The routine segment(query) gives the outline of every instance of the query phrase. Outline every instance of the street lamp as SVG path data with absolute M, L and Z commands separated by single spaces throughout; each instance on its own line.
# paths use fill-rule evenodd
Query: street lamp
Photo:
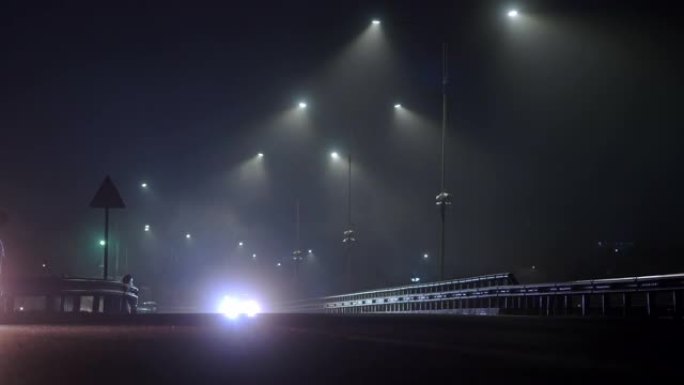
M 509 18 L 517 18 L 519 15 L 518 11 L 515 9 L 511 9 L 507 14 Z
M 344 236 L 343 241 L 345 243 L 350 243 L 356 241 L 351 218 L 352 192 L 352 158 L 350 153 L 347 158 L 348 158 L 348 191 L 347 220 L 348 229 L 343 232 Z M 333 151 L 330 155 L 333 160 L 337 161 L 341 158 L 338 152 Z
M 394 105 L 394 108 L 397 109 L 401 109 L 402 107 L 403 106 L 399 103 L 398 103 Z
M 435 197 L 436 204 L 440 210 L 440 237 L 439 260 L 439 276 L 440 280 L 444 280 L 444 266 L 446 239 L 445 233 L 446 209 L 451 203 L 451 199 L 450 194 L 446 191 L 445 180 L 445 150 L 447 118 L 447 101 L 446 97 L 447 77 L 447 60 L 448 46 L 444 43 L 442 51 L 443 58 L 442 79 L 442 119 L 441 142 L 441 188 L 439 194 Z
M 106 244 L 105 240 L 100 240 L 99 243 L 100 246 L 105 246 Z
M 428 253 L 424 253 L 423 255 L 423 259 L 427 259 L 429 258 L 429 254 Z
M 239 241 L 238 244 L 239 248 L 240 247 L 244 246 L 244 242 L 243 241 Z
M 257 154 L 258 159 L 259 158 L 263 158 L 264 156 L 264 154 L 260 152 Z
M 378 19 L 373 19 L 372 22 L 373 25 L 380 25 L 381 23 L 382 22 Z
M 304 254 L 300 247 L 301 240 L 300 211 L 300 202 L 301 201 L 297 200 L 295 206 L 295 225 L 296 229 L 295 249 L 292 254 L 294 263 L 294 276 L 295 284 L 299 283 L 298 282 L 299 268 L 300 263 L 304 260 Z
M 352 203 L 352 158 L 350 153 L 347 157 L 348 163 L 348 170 L 347 213 L 347 229 L 343 231 L 343 238 L 342 242 L 346 245 L 347 273 L 347 289 L 351 289 L 351 247 L 354 242 L 356 242 L 356 236 L 353 227 L 351 211 Z M 339 153 L 333 151 L 330 155 L 335 162 L 341 159 Z
M 141 188 L 146 189 L 147 189 L 148 185 L 146 182 L 143 182 L 140 184 Z
M 300 101 L 298 104 L 298 108 L 300 109 L 304 109 L 307 108 L 307 103 L 303 101 Z
M 191 238 L 191 234 L 190 233 L 186 233 L 185 237 L 186 239 L 190 239 Z

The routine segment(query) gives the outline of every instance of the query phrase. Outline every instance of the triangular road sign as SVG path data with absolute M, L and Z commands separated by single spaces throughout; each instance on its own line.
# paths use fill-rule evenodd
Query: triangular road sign
M 125 205 L 117 189 L 108 175 L 104 180 L 102 184 L 96 193 L 90 204 L 90 208 L 125 208 Z

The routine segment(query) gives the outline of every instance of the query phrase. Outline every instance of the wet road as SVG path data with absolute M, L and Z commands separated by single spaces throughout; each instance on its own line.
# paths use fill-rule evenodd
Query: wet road
M 512 381 L 516 383 L 575 380 L 585 383 L 605 383 L 606 378 L 633 378 L 637 375 L 659 375 L 677 371 L 681 360 L 680 347 L 684 341 L 682 323 L 673 321 L 552 319 L 517 317 L 389 316 L 261 315 L 254 319 L 229 320 L 217 315 L 174 315 L 140 315 L 132 319 L 87 319 L 78 325 L 56 324 L 22 324 L 0 325 L 0 384 L 151 383 L 167 384 L 252 383 L 308 384 L 313 383 L 421 383 L 447 380 L 460 383 Z

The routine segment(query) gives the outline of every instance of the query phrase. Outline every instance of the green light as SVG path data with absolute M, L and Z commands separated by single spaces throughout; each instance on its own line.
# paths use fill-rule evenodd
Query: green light
M 106 243 L 105 240 L 100 240 L 99 243 L 100 246 L 105 246 Z

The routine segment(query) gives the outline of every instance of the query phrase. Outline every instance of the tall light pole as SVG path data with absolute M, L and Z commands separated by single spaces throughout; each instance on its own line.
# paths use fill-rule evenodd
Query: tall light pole
M 447 61 L 448 47 L 445 42 L 442 47 L 442 119 L 441 142 L 441 175 L 440 192 L 436 197 L 436 204 L 439 208 L 440 212 L 440 236 L 439 259 L 439 280 L 445 279 L 444 270 L 445 261 L 446 241 L 445 227 L 446 223 L 446 209 L 451 203 L 451 199 L 450 194 L 446 191 L 445 176 L 445 150 L 447 119 L 447 100 L 446 91 L 448 79 L 447 76 Z
M 348 187 L 347 196 L 348 200 L 347 205 L 347 228 L 343 233 L 343 242 L 346 246 L 346 263 L 347 287 L 350 291 L 352 288 L 352 278 L 351 250 L 354 242 L 356 242 L 355 233 L 353 228 L 352 217 L 352 157 L 350 152 L 348 155 Z
M 300 246 L 300 202 L 298 199 L 296 202 L 296 240 L 295 249 L 292 254 L 294 263 L 294 274 L 295 286 L 298 281 L 298 274 L 299 266 L 303 258 L 303 253 Z
M 351 276 L 352 272 L 351 263 L 351 251 L 353 243 L 356 242 L 356 237 L 352 220 L 352 157 L 350 152 L 347 157 L 348 168 L 347 171 L 348 175 L 347 182 L 347 227 L 344 231 L 342 241 L 345 245 L 346 261 L 346 289 L 351 289 Z M 330 155 L 333 160 L 340 160 L 340 155 L 336 152 L 332 152 Z

